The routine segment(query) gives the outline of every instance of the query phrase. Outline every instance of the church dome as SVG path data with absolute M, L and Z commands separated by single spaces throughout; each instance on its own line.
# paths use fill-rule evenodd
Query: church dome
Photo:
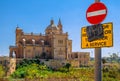
M 48 30 L 58 30 L 58 27 L 54 25 L 54 21 L 52 19 L 50 25 L 45 29 Z
M 54 25 L 50 25 L 45 29 L 48 30 L 57 30 L 58 28 L 53 24 Z

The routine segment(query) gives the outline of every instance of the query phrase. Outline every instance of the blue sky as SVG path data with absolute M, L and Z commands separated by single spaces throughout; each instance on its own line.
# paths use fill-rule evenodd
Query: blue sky
M 94 56 L 94 49 L 81 49 L 81 37 L 80 39 L 81 33 L 81 28 L 85 26 L 90 25 L 87 21 L 85 16 L 87 8 L 93 3 L 94 3 L 94 0 L 0 0 L 0 42 L 0 56 L 3 55 L 9 55 L 9 45 L 15 45 L 15 30 L 17 25 L 17 23 L 19 27 L 23 29 L 24 32 L 28 33 L 32 32 L 37 33 L 44 33 L 45 28 L 49 25 L 51 19 L 54 19 L 56 26 L 60 17 L 63 27 L 64 32 L 68 32 L 69 34 L 69 38 L 73 40 L 73 51 L 85 52 L 86 51 L 91 53 L 91 56 Z M 102 56 L 109 56 L 109 54 L 114 53 L 119 53 L 120 51 L 120 25 L 119 27 L 120 19 L 120 9 L 119 11 L 120 5 L 120 0 L 100 0 L 107 6 L 108 10 L 108 14 L 106 18 L 102 23 L 111 22 L 113 22 L 113 26 L 114 46 L 109 48 L 102 48 Z

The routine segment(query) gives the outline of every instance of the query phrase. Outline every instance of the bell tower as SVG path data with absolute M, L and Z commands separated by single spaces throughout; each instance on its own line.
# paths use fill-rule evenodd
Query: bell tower
M 63 33 L 61 21 L 59 18 L 58 25 L 57 24 L 58 27 L 61 35 L 62 32 Z
M 17 25 L 16 30 L 16 46 L 18 46 L 19 41 L 22 35 L 22 29 L 20 29 Z

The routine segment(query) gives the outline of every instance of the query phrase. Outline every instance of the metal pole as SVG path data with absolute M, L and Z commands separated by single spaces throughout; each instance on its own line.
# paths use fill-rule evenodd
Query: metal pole
M 102 77 L 101 66 L 101 48 L 95 48 L 95 81 L 102 81 Z
M 95 0 L 95 2 L 100 2 L 100 0 Z
M 102 73 L 101 70 L 102 72 L 101 67 L 101 48 L 95 48 L 95 81 L 102 81 Z M 100 0 L 95 0 L 95 2 L 100 2 Z

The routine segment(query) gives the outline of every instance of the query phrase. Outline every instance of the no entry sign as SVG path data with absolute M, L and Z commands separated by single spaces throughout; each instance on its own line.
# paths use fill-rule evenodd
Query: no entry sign
M 100 2 L 96 2 L 98 3 L 94 3 L 90 6 L 89 7 L 86 12 L 86 19 L 87 19 L 89 23 L 94 24 L 98 24 L 102 22 L 105 18 L 107 14 L 107 10 L 106 6 L 102 3 Z

